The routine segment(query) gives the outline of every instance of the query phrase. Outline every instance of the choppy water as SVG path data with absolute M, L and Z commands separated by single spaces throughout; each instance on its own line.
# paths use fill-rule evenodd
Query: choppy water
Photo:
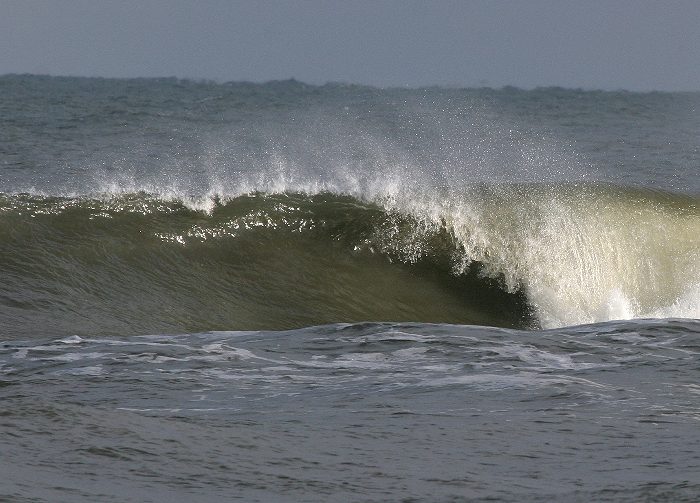
M 293 82 L 215 84 L 160 80 L 113 80 L 7 76 L 0 80 L 0 501 L 439 501 L 486 500 L 521 501 L 695 501 L 700 495 L 700 364 L 700 135 L 699 94 L 611 93 L 564 90 L 386 90 L 340 85 L 316 87 Z

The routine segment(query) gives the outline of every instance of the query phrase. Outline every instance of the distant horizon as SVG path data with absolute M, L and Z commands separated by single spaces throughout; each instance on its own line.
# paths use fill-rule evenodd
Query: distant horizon
M 569 86 L 555 84 L 547 85 L 538 85 L 530 87 L 510 84 L 492 85 L 487 83 L 471 85 L 447 84 L 401 85 L 376 85 L 368 83 L 330 80 L 323 82 L 310 82 L 294 77 L 259 80 L 242 79 L 224 80 L 209 78 L 185 77 L 173 75 L 151 76 L 116 76 L 80 75 L 22 72 L 10 72 L 0 74 L 0 78 L 15 77 L 32 77 L 64 79 L 107 80 L 119 81 L 142 80 L 173 80 L 197 84 L 210 84 L 215 85 L 238 84 L 263 85 L 276 83 L 293 82 L 312 87 L 337 86 L 355 86 L 383 90 L 400 89 L 409 90 L 436 89 L 455 90 L 473 90 L 486 89 L 495 91 L 514 90 L 529 92 L 538 90 L 559 89 L 569 91 L 614 93 L 621 92 L 641 94 L 656 93 L 665 93 L 669 94 L 680 93 L 700 93 L 700 87 L 696 89 L 640 89 Z

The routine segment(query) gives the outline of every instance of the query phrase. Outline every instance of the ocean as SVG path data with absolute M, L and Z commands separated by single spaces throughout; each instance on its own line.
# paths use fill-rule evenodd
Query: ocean
M 8 75 L 0 77 L 0 501 L 19 502 L 573 501 L 698 501 L 700 488 L 700 93 L 644 93 L 553 88 L 524 89 L 378 88 L 346 84 L 310 85 L 295 81 L 213 83 L 165 79 L 111 79 Z

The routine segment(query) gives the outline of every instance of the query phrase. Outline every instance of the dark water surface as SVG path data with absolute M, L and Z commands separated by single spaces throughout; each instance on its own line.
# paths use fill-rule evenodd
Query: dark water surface
M 71 338 L 5 343 L 0 351 L 3 393 L 3 492 L 11 500 L 22 497 L 52 500 L 220 501 L 237 498 L 247 501 L 404 500 L 448 501 L 465 499 L 594 501 L 694 501 L 700 490 L 697 477 L 700 466 L 698 355 L 700 351 L 700 322 L 672 320 L 623 322 L 539 332 L 448 325 L 402 324 L 327 325 L 288 332 L 220 332 L 173 336 L 143 336 L 127 338 Z
M 381 89 L 345 85 L 309 86 L 296 82 L 210 84 L 163 79 L 121 80 L 3 76 L 0 85 L 0 501 L 698 501 L 700 485 L 700 93 L 599 92 L 556 89 L 521 90 Z

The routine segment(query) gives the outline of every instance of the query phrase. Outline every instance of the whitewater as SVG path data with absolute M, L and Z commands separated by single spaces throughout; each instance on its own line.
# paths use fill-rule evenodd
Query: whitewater
M 1 500 L 14 501 L 348 501 L 424 500 L 581 501 L 695 500 L 700 494 L 698 359 L 700 347 L 700 95 L 696 93 L 641 93 L 546 89 L 383 89 L 341 84 L 311 86 L 295 81 L 221 84 L 163 79 L 114 80 L 11 75 L 0 77 L 0 355 Z

